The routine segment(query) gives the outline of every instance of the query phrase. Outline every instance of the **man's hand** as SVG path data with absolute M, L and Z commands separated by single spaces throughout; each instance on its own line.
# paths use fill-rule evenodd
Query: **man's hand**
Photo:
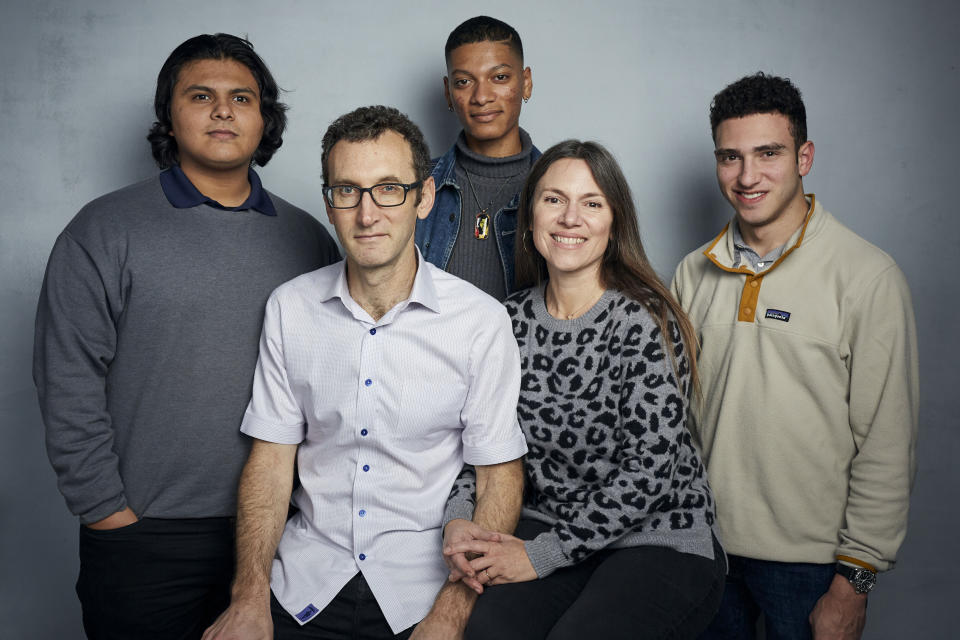
M 86 525 L 89 529 L 96 530 L 109 530 L 121 528 L 137 522 L 139 517 L 128 507 L 121 511 L 113 513 L 105 518 L 90 524 Z
M 201 640 L 273 640 L 273 626 L 269 606 L 245 602 L 231 604 L 204 633 Z
M 462 640 L 463 626 L 455 623 L 455 621 L 431 611 L 415 628 L 409 640 Z
M 838 574 L 834 578 L 828 591 L 819 599 L 810 615 L 809 619 L 815 640 L 859 640 L 865 625 L 867 594 L 858 594 L 847 579 Z
M 485 586 L 534 580 L 538 577 L 526 552 L 523 540 L 507 534 L 499 534 L 500 541 L 470 540 L 453 544 L 449 548 L 449 554 L 480 554 L 474 559 L 470 560 L 469 564 L 479 582 Z M 448 550 L 445 546 L 444 555 L 448 556 Z
M 462 519 L 454 519 L 447 524 L 444 531 L 443 552 L 443 557 L 450 571 L 449 578 L 450 583 L 461 580 L 480 595 L 484 587 L 475 578 L 475 573 L 469 562 L 472 556 L 468 558 L 466 553 L 452 551 L 452 545 L 476 540 L 489 541 L 500 541 L 500 534 L 486 529 L 470 521 Z

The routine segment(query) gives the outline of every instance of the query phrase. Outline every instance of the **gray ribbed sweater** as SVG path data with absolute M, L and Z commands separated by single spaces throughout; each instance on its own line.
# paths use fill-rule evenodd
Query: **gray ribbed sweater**
M 174 518 L 229 516 L 235 514 L 236 486 L 250 443 L 238 430 L 249 397 L 265 301 L 276 285 L 340 258 L 332 238 L 312 216 L 271 194 L 278 216 L 267 216 L 253 210 L 227 211 L 204 205 L 179 210 L 169 204 L 156 177 L 99 198 L 83 208 L 57 239 L 49 260 L 37 312 L 33 371 L 46 428 L 48 453 L 69 508 L 87 524 L 129 506 L 139 516 Z
M 587 313 L 573 320 L 557 320 L 546 311 L 542 287 L 517 292 L 506 300 L 521 354 L 523 375 L 517 415 L 530 447 L 524 464 L 527 481 L 522 516 L 550 524 L 552 529 L 525 543 L 526 550 L 539 577 L 544 577 L 559 568 L 577 563 L 599 549 L 655 545 L 712 558 L 713 502 L 704 469 L 687 429 L 689 369 L 683 347 L 676 347 L 682 377 L 678 383 L 657 325 L 643 305 L 609 289 Z M 475 477 L 468 467 L 453 487 L 444 520 L 473 517 Z M 675 330 L 674 345 L 679 345 L 679 333 Z

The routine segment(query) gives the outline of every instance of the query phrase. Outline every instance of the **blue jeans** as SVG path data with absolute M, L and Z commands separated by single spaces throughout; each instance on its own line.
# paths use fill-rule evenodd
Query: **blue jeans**
M 810 640 L 812 635 L 808 617 L 819 598 L 828 590 L 835 573 L 835 564 L 790 563 L 760 560 L 728 554 L 729 569 L 720 609 L 707 630 L 700 636 L 701 640 L 738 640 L 754 638 L 757 619 L 762 612 L 764 618 L 766 640 Z

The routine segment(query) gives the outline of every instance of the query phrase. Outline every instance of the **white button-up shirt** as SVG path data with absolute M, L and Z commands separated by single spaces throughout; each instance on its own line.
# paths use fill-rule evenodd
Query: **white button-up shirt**
M 344 261 L 301 276 L 277 288 L 267 303 L 252 397 L 240 430 L 256 439 L 299 445 L 297 463 L 301 484 L 292 497 L 300 512 L 287 523 L 272 567 L 271 586 L 280 604 L 303 625 L 322 610 L 360 569 L 395 634 L 422 620 L 448 575 L 441 554 L 443 510 L 449 491 L 464 462 L 485 466 L 515 459 L 526 453 L 526 444 L 515 415 L 520 382 L 519 353 L 505 308 L 480 290 L 424 261 L 418 254 L 418 269 L 410 297 L 375 322 L 349 295 Z

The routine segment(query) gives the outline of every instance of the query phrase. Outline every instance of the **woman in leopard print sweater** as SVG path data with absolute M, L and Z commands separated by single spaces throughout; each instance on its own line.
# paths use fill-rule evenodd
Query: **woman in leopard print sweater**
M 447 547 L 446 554 L 474 553 L 471 584 L 482 592 L 466 631 L 466 638 L 626 638 L 695 637 L 709 622 L 720 603 L 725 569 L 723 553 L 713 534 L 714 507 L 704 468 L 686 427 L 691 383 L 696 388 L 693 332 L 689 321 L 651 268 L 642 247 L 630 189 L 615 159 L 599 144 L 569 140 L 550 148 L 532 169 L 522 194 L 517 227 L 523 231 L 516 255 L 518 281 L 530 286 L 506 299 L 522 358 L 523 377 L 517 415 L 530 447 L 524 463 L 527 481 L 522 518 L 514 536 L 493 534 Z M 469 467 L 458 479 L 447 506 L 446 521 L 472 518 L 475 479 Z

